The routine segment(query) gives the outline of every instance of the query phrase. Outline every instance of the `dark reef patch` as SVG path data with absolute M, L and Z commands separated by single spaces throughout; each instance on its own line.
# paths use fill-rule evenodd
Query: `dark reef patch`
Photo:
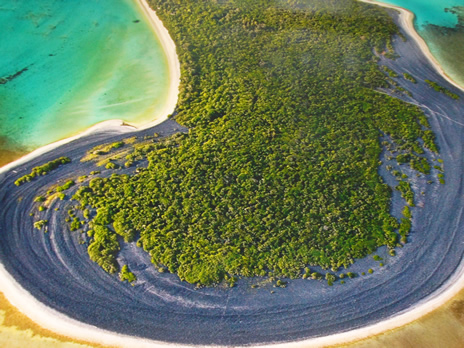
M 421 29 L 420 35 L 424 37 L 426 41 L 430 43 L 432 52 L 437 55 L 441 63 L 445 66 L 451 77 L 457 80 L 456 81 L 462 85 L 464 82 L 464 45 L 461 43 L 464 42 L 464 7 L 460 6 L 446 10 L 458 16 L 458 24 L 454 27 L 447 27 L 430 24 L 425 25 L 423 29 Z

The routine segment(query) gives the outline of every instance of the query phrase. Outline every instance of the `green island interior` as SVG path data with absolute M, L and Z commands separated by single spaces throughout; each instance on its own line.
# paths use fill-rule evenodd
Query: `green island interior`
M 407 176 L 389 167 L 398 180 L 398 187 L 389 187 L 379 174 L 381 151 L 386 150 L 400 165 L 413 167 L 417 175 L 428 175 L 438 152 L 427 118 L 420 109 L 379 91 L 381 87 L 401 94 L 409 91 L 396 88 L 392 76 L 415 81 L 414 77 L 401 71 L 396 72 L 379 67 L 379 54 L 395 59 L 391 39 L 400 32 L 385 9 L 356 1 L 312 0 L 211 0 L 205 1 L 149 0 L 175 42 L 181 66 L 181 87 L 175 119 L 190 130 L 167 138 L 132 138 L 91 149 L 83 160 L 95 162 L 95 171 L 81 178 L 63 178 L 66 184 L 48 188 L 48 192 L 36 198 L 36 209 L 44 211 L 51 199 L 69 200 L 69 210 L 60 210 L 55 214 L 69 214 L 70 230 L 86 231 L 89 257 L 109 273 L 121 270 L 121 280 L 135 281 L 136 277 L 126 265 L 119 265 L 116 257 L 122 243 L 134 241 L 149 254 L 155 268 L 177 274 L 181 280 L 200 285 L 211 285 L 223 282 L 233 286 L 238 277 L 265 276 L 273 278 L 322 278 L 322 274 L 310 270 L 313 265 L 328 270 L 325 276 L 330 285 L 338 278 L 332 272 L 374 252 L 385 244 L 394 256 L 394 249 L 408 240 L 414 195 Z M 402 218 L 394 218 L 390 211 L 393 188 L 399 190 L 405 200 Z M 38 212 L 35 227 L 47 231 L 47 220 L 41 220 Z M 18 185 L 34 180 L 34 176 L 19 179 Z

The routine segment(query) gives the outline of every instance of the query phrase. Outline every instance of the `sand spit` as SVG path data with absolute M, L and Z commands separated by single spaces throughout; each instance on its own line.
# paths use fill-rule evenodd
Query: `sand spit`
M 394 9 L 400 11 L 400 24 L 403 29 L 414 39 L 419 46 L 423 53 L 432 65 L 449 83 L 463 91 L 464 91 L 464 87 L 455 82 L 450 76 L 448 76 L 440 64 L 433 55 L 430 50 L 428 46 L 422 37 L 417 32 L 414 27 L 414 20 L 415 14 L 406 9 L 401 7 L 388 4 L 384 3 L 374 0 L 357 0 L 359 1 L 388 8 Z
M 120 334 L 90 325 L 71 318 L 43 304 L 18 283 L 14 277 L 0 263 L 0 290 L 4 292 L 9 301 L 21 311 L 45 328 L 67 336 L 112 346 L 131 347 L 151 347 L 174 346 L 172 344 Z M 461 264 L 449 279 L 440 284 L 438 290 L 415 303 L 411 298 L 411 306 L 373 325 L 365 325 L 350 331 L 288 343 L 266 345 L 274 347 L 319 347 L 350 342 L 364 338 L 396 328 L 415 320 L 437 308 L 457 294 L 464 285 L 464 269 Z M 89 130 L 84 134 L 94 134 L 98 132 L 113 134 L 123 131 L 131 131 L 131 127 L 122 127 L 120 122 L 105 122 L 105 126 L 98 125 L 96 129 Z M 75 139 L 74 138 L 39 150 L 3 168 L 0 173 L 4 173 L 14 167 L 50 150 L 55 147 Z M 137 0 L 151 16 L 155 18 L 153 11 L 149 10 L 146 3 L 141 0 Z M 408 12 L 402 11 L 400 19 L 404 29 L 406 16 Z M 412 36 L 417 35 L 411 25 L 407 33 Z M 195 327 L 195 316 L 190 324 Z M 170 326 L 176 326 L 178 322 L 172 322 Z M 189 292 L 190 296 L 194 296 L 195 292 Z M 256 313 L 261 312 L 258 307 Z M 369 1 L 365 1 L 370 3 L 379 4 Z M 187 294 L 189 289 L 184 289 Z M 251 329 L 249 335 L 253 334 Z M 229 304 L 230 308 L 233 303 Z
M 154 12 L 144 0 L 135 0 L 149 21 L 154 32 L 159 39 L 167 58 L 170 78 L 167 100 L 164 108 L 160 111 L 158 115 L 153 115 L 154 120 L 148 124 L 138 125 L 132 125 L 122 120 L 110 120 L 99 123 L 76 135 L 50 144 L 37 149 L 15 161 L 8 164 L 0 168 L 0 173 L 5 172 L 45 153 L 70 142 L 93 134 L 102 133 L 114 134 L 146 129 L 153 127 L 165 121 L 175 110 L 178 98 L 180 79 L 180 66 L 176 51 L 175 45 L 168 32 Z

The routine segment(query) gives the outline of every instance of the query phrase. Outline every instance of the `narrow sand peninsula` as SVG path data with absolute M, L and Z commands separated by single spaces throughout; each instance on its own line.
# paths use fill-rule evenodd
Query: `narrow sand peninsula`
M 415 40 L 424 54 L 431 64 L 449 83 L 458 88 L 464 91 L 464 87 L 455 82 L 452 78 L 448 76 L 442 67 L 436 59 L 432 54 L 429 48 L 423 38 L 417 32 L 414 27 L 414 19 L 415 15 L 407 9 L 373 0 L 357 0 L 359 1 L 380 6 L 394 9 L 400 11 L 400 24 L 403 29 Z
M 107 345 L 126 347 L 151 347 L 172 346 L 171 344 L 141 339 L 104 330 L 72 319 L 44 305 L 18 284 L 14 278 L 4 268 L 0 263 L 0 289 L 6 296 L 11 303 L 37 323 L 46 328 L 66 336 Z M 464 271 L 463 266 L 437 291 L 410 308 L 388 319 L 376 324 L 337 334 L 290 343 L 271 345 L 275 347 L 317 347 L 345 343 L 368 337 L 389 330 L 402 326 L 421 317 L 437 308 L 455 296 L 464 287 Z M 171 40 L 159 20 L 144 1 L 137 0 L 151 20 L 161 39 L 170 61 L 175 58 L 175 49 Z M 438 64 L 433 58 L 424 42 L 415 31 L 412 25 L 412 14 L 401 9 L 401 23 L 411 36 L 415 38 L 435 68 L 445 76 Z M 3 172 L 55 147 L 75 139 L 71 138 L 38 150 L 31 154 L 3 168 Z M 112 129 L 119 131 L 124 128 L 119 124 L 105 122 L 89 130 L 78 137 L 100 130 Z M 172 80 L 178 80 L 178 75 L 172 74 Z M 178 68 L 177 57 L 173 65 Z M 365 0 L 370 3 L 379 4 L 375 2 Z M 169 47 L 174 50 L 169 53 Z

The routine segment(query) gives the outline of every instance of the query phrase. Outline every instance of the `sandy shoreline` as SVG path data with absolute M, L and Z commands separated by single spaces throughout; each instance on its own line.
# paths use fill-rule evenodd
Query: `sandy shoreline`
M 141 10 L 148 20 L 153 31 L 159 39 L 167 60 L 169 73 L 169 84 L 167 96 L 167 100 L 164 107 L 157 115 L 153 115 L 154 119 L 152 122 L 146 123 L 140 125 L 136 123 L 131 124 L 123 120 L 117 119 L 105 121 L 97 124 L 74 136 L 43 146 L 20 158 L 0 168 L 0 173 L 5 172 L 43 154 L 72 141 L 97 133 L 122 133 L 137 130 L 143 130 L 157 125 L 165 121 L 175 110 L 178 98 L 180 79 L 180 64 L 177 55 L 175 45 L 168 32 L 153 10 L 149 7 L 147 2 L 143 0 L 135 0 Z
M 147 129 L 159 124 L 166 120 L 168 116 L 174 113 L 178 98 L 180 79 L 180 63 L 176 51 L 176 47 L 174 42 L 161 21 L 156 15 L 155 11 L 150 8 L 146 0 L 135 0 L 144 13 L 149 21 L 154 32 L 159 39 L 162 47 L 167 59 L 169 72 L 169 87 L 167 100 L 164 107 L 160 112 L 158 117 L 150 123 L 141 125 L 134 123 L 137 127 L 137 129 Z
M 66 336 L 86 341 L 115 346 L 134 347 L 158 347 L 173 346 L 173 344 L 148 340 L 119 334 L 101 329 L 72 319 L 44 305 L 18 284 L 14 278 L 6 271 L 2 264 L 0 264 L 0 289 L 11 303 L 34 321 L 46 328 Z M 455 296 L 464 286 L 464 269 L 461 267 L 446 284 L 442 285 L 442 291 L 438 291 L 418 303 L 411 308 L 388 319 L 373 325 L 350 331 L 329 336 L 282 344 L 268 345 L 274 347 L 316 347 L 346 343 L 358 340 L 400 327 L 411 322 L 436 309 Z M 177 100 L 177 96 L 180 77 L 180 71 L 174 43 L 160 21 L 144 0 L 136 0 L 148 17 L 161 42 L 168 59 L 171 79 L 169 98 L 162 116 L 151 123 L 143 126 L 143 129 L 151 127 L 164 121 L 174 110 Z M 48 145 L 37 150 L 24 157 L 1 168 L 0 173 L 7 171 L 40 155 L 69 142 L 96 132 L 119 132 L 132 131 L 133 127 L 127 127 L 120 119 L 101 123 L 76 136 Z M 369 0 L 359 0 L 368 3 L 401 10 L 400 21 L 403 28 L 414 38 L 429 61 L 449 82 L 460 89 L 464 89 L 449 78 L 435 59 L 431 54 L 424 40 L 418 35 L 413 26 L 413 14 L 406 10 Z
M 455 82 L 450 76 L 448 76 L 440 64 L 433 55 L 430 50 L 424 39 L 419 35 L 414 26 L 414 19 L 415 15 L 407 9 L 401 7 L 388 4 L 373 0 L 357 0 L 359 1 L 388 8 L 394 9 L 400 11 L 400 16 L 399 18 L 401 27 L 414 39 L 419 46 L 421 50 L 431 64 L 449 83 L 463 91 L 464 91 L 464 87 Z

